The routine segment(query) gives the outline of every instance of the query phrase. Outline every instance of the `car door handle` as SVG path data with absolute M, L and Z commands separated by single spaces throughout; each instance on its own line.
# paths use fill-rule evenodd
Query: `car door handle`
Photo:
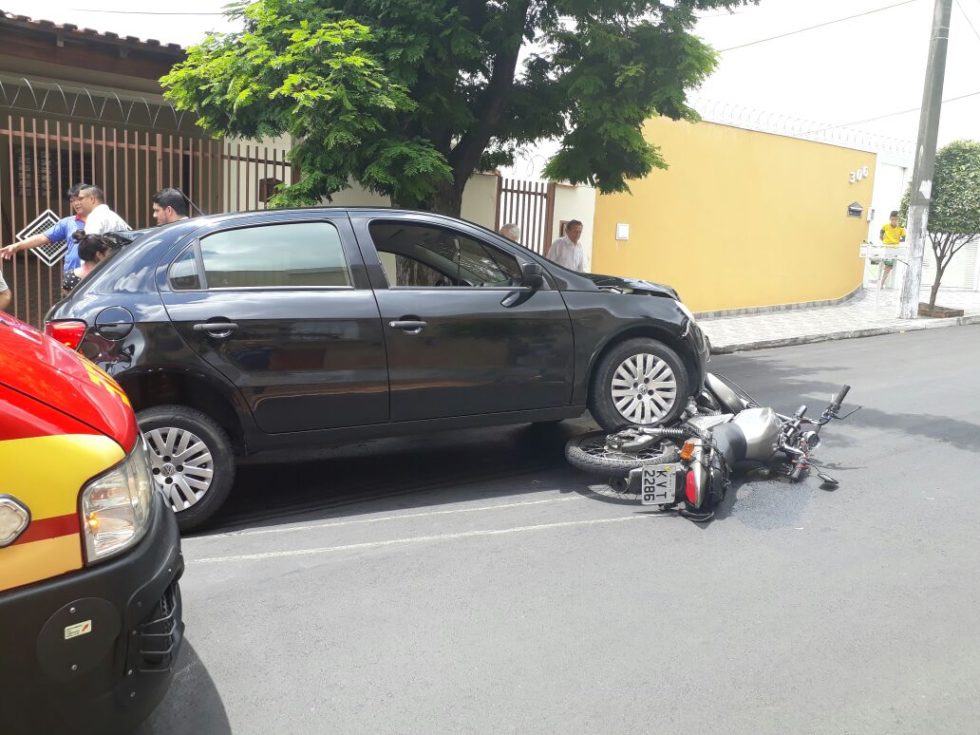
M 389 326 L 393 328 L 402 330 L 410 334 L 418 334 L 427 326 L 427 322 L 416 320 L 394 320 L 389 322 Z
M 233 322 L 206 322 L 193 325 L 193 330 L 200 332 L 207 332 L 209 336 L 216 337 L 228 337 L 232 332 L 238 328 L 238 324 Z

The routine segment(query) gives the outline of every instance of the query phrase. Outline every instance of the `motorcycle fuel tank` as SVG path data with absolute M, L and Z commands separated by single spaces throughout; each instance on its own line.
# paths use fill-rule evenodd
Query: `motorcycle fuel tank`
M 747 448 L 746 460 L 768 461 L 777 447 L 781 425 L 775 411 L 770 407 L 746 408 L 736 415 L 733 421 L 742 431 L 745 436 Z

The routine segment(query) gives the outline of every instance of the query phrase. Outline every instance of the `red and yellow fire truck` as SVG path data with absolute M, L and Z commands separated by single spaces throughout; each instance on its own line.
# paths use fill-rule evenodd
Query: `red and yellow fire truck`
M 0 683 L 0 733 L 105 733 L 129 730 L 148 715 L 167 692 L 183 630 L 178 580 L 184 568 L 175 516 L 154 487 L 145 446 L 125 394 L 111 378 L 88 361 L 37 330 L 0 312 Z

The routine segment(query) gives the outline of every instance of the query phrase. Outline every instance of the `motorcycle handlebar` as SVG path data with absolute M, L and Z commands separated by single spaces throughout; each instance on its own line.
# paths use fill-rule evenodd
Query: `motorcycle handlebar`
M 833 400 L 831 406 L 835 411 L 840 408 L 842 403 L 849 391 L 851 387 L 850 385 L 844 384 L 839 391 Z

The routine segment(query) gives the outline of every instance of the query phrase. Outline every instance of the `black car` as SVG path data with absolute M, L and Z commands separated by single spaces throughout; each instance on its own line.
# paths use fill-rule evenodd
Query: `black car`
M 632 424 L 653 425 L 673 420 L 702 386 L 710 346 L 690 313 L 669 286 L 569 271 L 481 226 L 439 215 L 390 209 L 316 208 L 231 214 L 186 220 L 145 232 L 105 261 L 46 316 L 48 332 L 81 352 L 116 378 L 128 394 L 152 452 L 156 480 L 171 500 L 183 529 L 199 525 L 222 505 L 232 485 L 236 457 L 266 450 L 355 442 L 364 439 L 440 429 L 561 420 L 581 415 L 587 407 L 605 430 Z

